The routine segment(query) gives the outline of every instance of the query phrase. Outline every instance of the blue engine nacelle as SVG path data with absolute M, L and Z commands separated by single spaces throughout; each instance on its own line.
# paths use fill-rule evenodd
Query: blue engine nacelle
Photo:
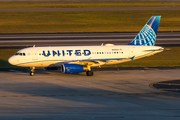
M 71 74 L 79 73 L 84 72 L 84 66 L 83 65 L 75 64 L 63 64 L 61 67 L 61 71 L 62 73 Z

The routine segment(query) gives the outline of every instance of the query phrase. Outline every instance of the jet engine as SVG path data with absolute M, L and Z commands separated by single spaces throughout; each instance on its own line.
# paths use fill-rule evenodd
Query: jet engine
M 62 74 L 63 73 L 70 74 L 80 73 L 86 71 L 87 67 L 86 69 L 83 65 L 75 64 L 62 64 L 61 69 Z

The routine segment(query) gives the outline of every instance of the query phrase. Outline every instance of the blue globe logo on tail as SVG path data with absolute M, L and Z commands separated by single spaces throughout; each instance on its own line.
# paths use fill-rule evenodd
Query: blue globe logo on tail
M 130 45 L 135 45 L 150 46 L 154 46 L 155 44 L 157 33 L 160 21 L 161 16 L 152 16 L 145 26 L 143 28 L 131 43 L 127 44 Z

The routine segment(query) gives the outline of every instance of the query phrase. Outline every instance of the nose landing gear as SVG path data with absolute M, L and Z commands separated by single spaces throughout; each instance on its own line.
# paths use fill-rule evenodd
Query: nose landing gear
M 30 76 L 34 76 L 35 72 L 34 74 L 35 70 L 35 67 L 31 67 Z

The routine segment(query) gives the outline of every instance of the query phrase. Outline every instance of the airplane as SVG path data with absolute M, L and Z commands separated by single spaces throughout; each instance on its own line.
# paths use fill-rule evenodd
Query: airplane
M 87 77 L 88 76 L 93 76 L 93 71 L 90 69 L 93 67 L 98 67 L 104 65 L 108 65 L 117 64 L 129 61 L 133 61 L 137 59 L 152 55 L 163 51 L 165 49 L 162 47 L 158 46 L 154 46 L 155 44 L 158 29 L 160 21 L 161 16 L 152 16 L 142 29 L 134 39 L 129 44 L 125 45 L 104 44 L 100 45 L 92 46 L 61 46 L 35 47 L 35 46 L 22 49 L 18 51 L 15 55 L 11 56 L 8 60 L 9 63 L 16 66 L 26 67 L 30 67 L 31 68 L 30 75 L 33 76 L 35 71 L 36 66 L 37 67 L 56 67 L 60 68 L 62 73 L 69 74 L 73 74 L 77 73 L 86 72 Z

